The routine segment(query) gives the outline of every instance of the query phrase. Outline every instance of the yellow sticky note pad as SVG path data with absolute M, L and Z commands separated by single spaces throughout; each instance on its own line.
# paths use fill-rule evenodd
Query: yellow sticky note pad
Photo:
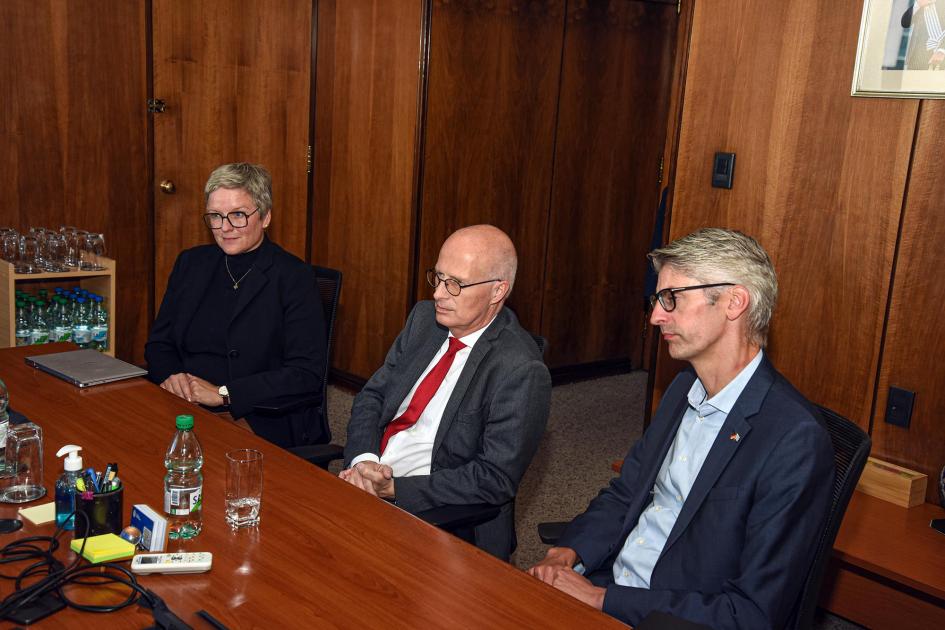
M 55 505 L 53 501 L 48 503 L 27 508 L 19 508 L 19 515 L 36 525 L 40 525 L 51 522 L 55 520 Z
M 91 537 L 87 539 L 74 539 L 69 547 L 78 554 L 82 546 L 83 540 L 87 540 L 82 556 L 94 564 L 116 560 L 131 558 L 135 551 L 135 545 L 114 534 L 110 533 Z

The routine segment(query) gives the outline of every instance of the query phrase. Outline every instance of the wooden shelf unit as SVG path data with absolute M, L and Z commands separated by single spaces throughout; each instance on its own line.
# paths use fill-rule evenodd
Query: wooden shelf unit
M 116 319 L 115 306 L 115 276 L 116 264 L 113 259 L 100 257 L 97 262 L 106 269 L 99 271 L 80 270 L 67 272 L 24 274 L 16 273 L 12 264 L 6 261 L 0 260 L 0 348 L 16 346 L 15 329 L 15 291 L 20 287 L 27 287 L 21 290 L 34 291 L 31 285 L 40 284 L 44 286 L 52 286 L 58 281 L 71 286 L 77 283 L 81 287 L 93 293 L 103 296 L 108 314 L 108 348 L 105 353 L 114 357 Z

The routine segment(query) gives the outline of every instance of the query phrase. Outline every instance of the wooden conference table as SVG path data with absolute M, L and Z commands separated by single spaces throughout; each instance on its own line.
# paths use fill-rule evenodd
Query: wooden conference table
M 107 462 L 118 461 L 125 489 L 124 518 L 126 525 L 132 504 L 145 503 L 160 511 L 163 498 L 164 454 L 173 434 L 175 417 L 181 413 L 194 414 L 196 431 L 205 453 L 203 531 L 194 541 L 170 544 L 170 551 L 211 551 L 214 567 L 205 574 L 139 576 L 139 582 L 159 595 L 173 612 L 195 628 L 210 628 L 195 612 L 203 608 L 230 628 L 265 627 L 316 628 L 382 628 L 624 627 L 620 623 L 426 523 L 251 434 L 164 391 L 142 378 L 82 390 L 24 364 L 24 356 L 70 349 L 65 344 L 0 350 L 0 376 L 8 387 L 11 407 L 42 427 L 44 434 L 44 472 L 48 495 L 34 504 L 50 501 L 61 465 L 54 454 L 63 444 L 82 445 L 84 465 L 102 469 Z M 224 521 L 225 451 L 237 448 L 256 448 L 264 453 L 264 491 L 260 527 L 232 532 Z M 151 624 L 150 612 L 135 606 L 103 615 L 66 609 L 36 624 L 40 627 L 78 627 L 104 623 L 107 628 L 140 628 Z M 53 525 L 35 526 L 24 520 L 24 528 L 14 534 L 0 535 L 0 546 L 18 537 L 52 534 Z M 0 503 L 0 518 L 15 517 L 18 507 Z M 0 581 L 0 598 L 13 589 L 10 579 Z M 7 576 L 21 570 L 18 563 L 1 567 Z M 73 556 L 62 548 L 56 554 L 67 563 Z

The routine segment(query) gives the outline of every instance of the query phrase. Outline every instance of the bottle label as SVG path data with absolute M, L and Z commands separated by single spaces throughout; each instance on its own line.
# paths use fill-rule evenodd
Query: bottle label
M 44 344 L 48 342 L 49 335 L 48 331 L 43 331 L 35 330 L 30 332 L 30 344 L 33 345 Z
M 92 332 L 92 339 L 96 342 L 104 342 L 107 337 L 107 328 L 101 327 L 93 327 Z
M 72 330 L 68 328 L 64 327 L 56 327 L 50 333 L 50 341 L 67 341 L 71 340 L 72 336 Z
M 195 512 L 199 512 L 202 506 L 202 487 L 197 487 L 193 488 L 174 488 L 165 490 L 164 501 L 164 512 L 173 516 L 186 516 Z
M 86 327 L 85 329 L 75 328 L 73 331 L 73 339 L 75 343 L 80 344 L 86 344 L 90 342 L 92 338 L 92 331 Z

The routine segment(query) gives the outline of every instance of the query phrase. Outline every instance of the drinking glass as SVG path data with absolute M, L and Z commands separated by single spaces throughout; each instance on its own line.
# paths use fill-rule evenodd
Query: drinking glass
M 60 272 L 69 270 L 65 267 L 66 247 L 66 239 L 64 235 L 52 231 L 46 233 L 45 247 L 46 245 L 46 270 L 52 272 Z
M 19 234 L 14 229 L 9 229 L 2 234 L 2 242 L 0 242 L 0 247 L 2 247 L 2 258 L 8 262 L 16 264 L 19 257 Z
M 21 503 L 32 501 L 43 497 L 46 493 L 43 476 L 43 437 L 41 428 L 32 421 L 8 427 L 6 442 L 5 455 L 6 475 L 9 475 L 9 485 L 0 492 L 0 502 Z
M 103 270 L 106 268 L 100 264 L 99 260 L 105 253 L 105 249 L 104 236 L 99 233 L 90 233 L 85 235 L 81 252 L 81 261 L 80 268 L 86 270 Z
M 76 227 L 70 226 L 61 226 L 59 232 L 65 239 L 66 245 L 66 249 L 63 262 L 66 267 L 75 268 L 79 266 L 80 248 L 80 244 L 78 240 L 78 235 L 79 231 Z
M 29 274 L 42 272 L 41 268 L 37 269 L 36 264 L 36 259 L 39 246 L 39 242 L 33 234 L 24 234 L 19 238 L 18 257 L 15 272 Z
M 259 524 L 263 484 L 263 454 L 255 449 L 238 449 L 226 453 L 227 466 L 226 481 L 226 521 L 233 529 L 255 526 Z

